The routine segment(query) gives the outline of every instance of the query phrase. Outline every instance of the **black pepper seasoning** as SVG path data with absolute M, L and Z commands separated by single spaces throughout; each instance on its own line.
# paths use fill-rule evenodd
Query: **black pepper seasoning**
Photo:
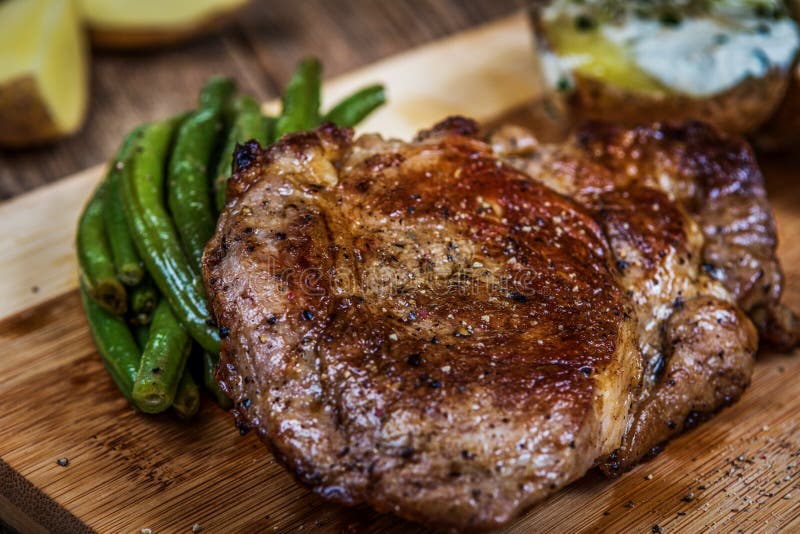
M 668 11 L 663 13 L 660 19 L 661 24 L 672 27 L 680 25 L 682 21 L 680 15 L 676 12 L 672 11 Z
M 575 26 L 578 30 L 583 31 L 588 31 L 594 29 L 595 25 L 594 19 L 589 16 L 585 14 L 581 14 L 575 17 Z
M 418 353 L 413 353 L 408 356 L 406 360 L 407 364 L 413 367 L 418 367 L 421 363 L 421 355 Z

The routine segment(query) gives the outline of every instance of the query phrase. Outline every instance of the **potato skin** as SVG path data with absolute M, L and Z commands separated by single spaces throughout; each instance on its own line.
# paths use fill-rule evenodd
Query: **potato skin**
M 14 148 L 21 148 L 52 141 L 71 132 L 62 132 L 56 124 L 47 106 L 40 96 L 36 80 L 33 76 L 25 75 L 0 83 L 0 140 L 0 146 Z
M 694 119 L 710 123 L 725 131 L 739 135 L 753 133 L 772 116 L 784 97 L 788 84 L 788 75 L 783 69 L 773 68 L 764 78 L 749 78 L 724 92 L 705 98 L 670 92 L 650 93 L 627 90 L 596 79 L 575 74 L 575 90 L 569 99 L 582 116 L 629 124 L 658 121 Z
M 796 65 L 793 71 L 784 100 L 769 120 L 753 138 L 755 144 L 760 150 L 776 152 L 784 151 L 800 147 L 800 65 Z

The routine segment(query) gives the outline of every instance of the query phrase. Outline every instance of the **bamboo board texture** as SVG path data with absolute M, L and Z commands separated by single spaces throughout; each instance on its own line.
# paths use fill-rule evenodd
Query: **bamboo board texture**
M 420 531 L 420 527 L 365 509 L 346 509 L 325 503 L 295 481 L 278 465 L 253 433 L 240 437 L 230 416 L 206 399 L 196 420 L 186 424 L 169 415 L 152 417 L 135 413 L 115 390 L 95 352 L 77 297 L 73 234 L 79 210 L 103 169 L 93 168 L 0 205 L 0 451 L 0 519 L 22 532 L 57 531 L 140 532 L 189 532 L 198 524 L 203 532 Z M 700 427 L 671 442 L 660 455 L 614 481 L 592 473 L 538 505 L 506 529 L 510 532 L 705 532 L 800 531 L 800 357 L 762 353 L 750 388 L 739 402 Z M 531 60 L 529 31 L 522 14 L 389 59 L 326 84 L 325 99 L 331 101 L 359 85 L 381 80 L 389 87 L 390 105 L 370 119 L 362 128 L 406 138 L 445 115 L 460 112 L 486 121 L 537 99 L 537 81 Z M 776 214 L 781 244 L 779 253 L 786 272 L 786 301 L 800 310 L 800 184 L 790 160 L 767 159 L 762 162 Z M 68 466 L 59 466 L 58 458 L 69 458 Z

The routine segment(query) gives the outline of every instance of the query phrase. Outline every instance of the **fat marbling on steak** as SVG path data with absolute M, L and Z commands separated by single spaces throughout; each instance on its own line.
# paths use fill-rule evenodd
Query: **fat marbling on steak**
M 288 468 L 323 497 L 346 504 L 364 503 L 432 526 L 482 528 L 500 525 L 600 462 L 609 474 L 629 466 L 693 420 L 735 400 L 749 381 L 757 340 L 755 329 L 736 304 L 739 295 L 709 273 L 702 258 L 710 239 L 683 205 L 659 188 L 617 180 L 618 169 L 598 163 L 568 144 L 562 153 L 510 135 L 496 137 L 495 147 L 480 140 L 474 122 L 453 117 L 406 143 L 369 134 L 354 140 L 350 131 L 327 125 L 313 132 L 289 136 L 266 150 L 251 142 L 236 153 L 237 171 L 229 182 L 228 203 L 203 259 L 206 288 L 224 340 L 217 379 L 234 401 L 239 428 L 254 428 Z M 584 173 L 601 175 L 587 189 L 568 186 Z M 647 157 L 661 158 L 657 145 Z

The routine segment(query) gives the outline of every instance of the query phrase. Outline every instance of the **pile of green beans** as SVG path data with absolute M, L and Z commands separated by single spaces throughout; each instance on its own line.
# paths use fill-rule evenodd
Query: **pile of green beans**
M 219 359 L 220 337 L 208 310 L 202 282 L 201 259 L 204 246 L 214 232 L 217 217 L 224 206 L 226 190 L 236 146 L 254 140 L 267 147 L 285 134 L 313 129 L 325 121 L 352 128 L 385 102 L 384 88 L 378 84 L 367 87 L 344 99 L 325 114 L 320 109 L 321 64 L 314 58 L 301 61 L 284 91 L 282 113 L 276 117 L 265 116 L 254 98 L 237 94 L 236 84 L 229 78 L 213 77 L 200 92 L 198 109 L 137 127 L 125 137 L 107 173 L 85 207 L 78 224 L 76 244 L 80 273 L 80 293 L 88 323 L 103 363 L 123 396 L 142 413 L 159 413 L 171 408 L 180 418 L 190 418 L 200 409 L 200 384 L 221 407 L 228 409 L 232 403 L 219 388 L 213 373 Z

